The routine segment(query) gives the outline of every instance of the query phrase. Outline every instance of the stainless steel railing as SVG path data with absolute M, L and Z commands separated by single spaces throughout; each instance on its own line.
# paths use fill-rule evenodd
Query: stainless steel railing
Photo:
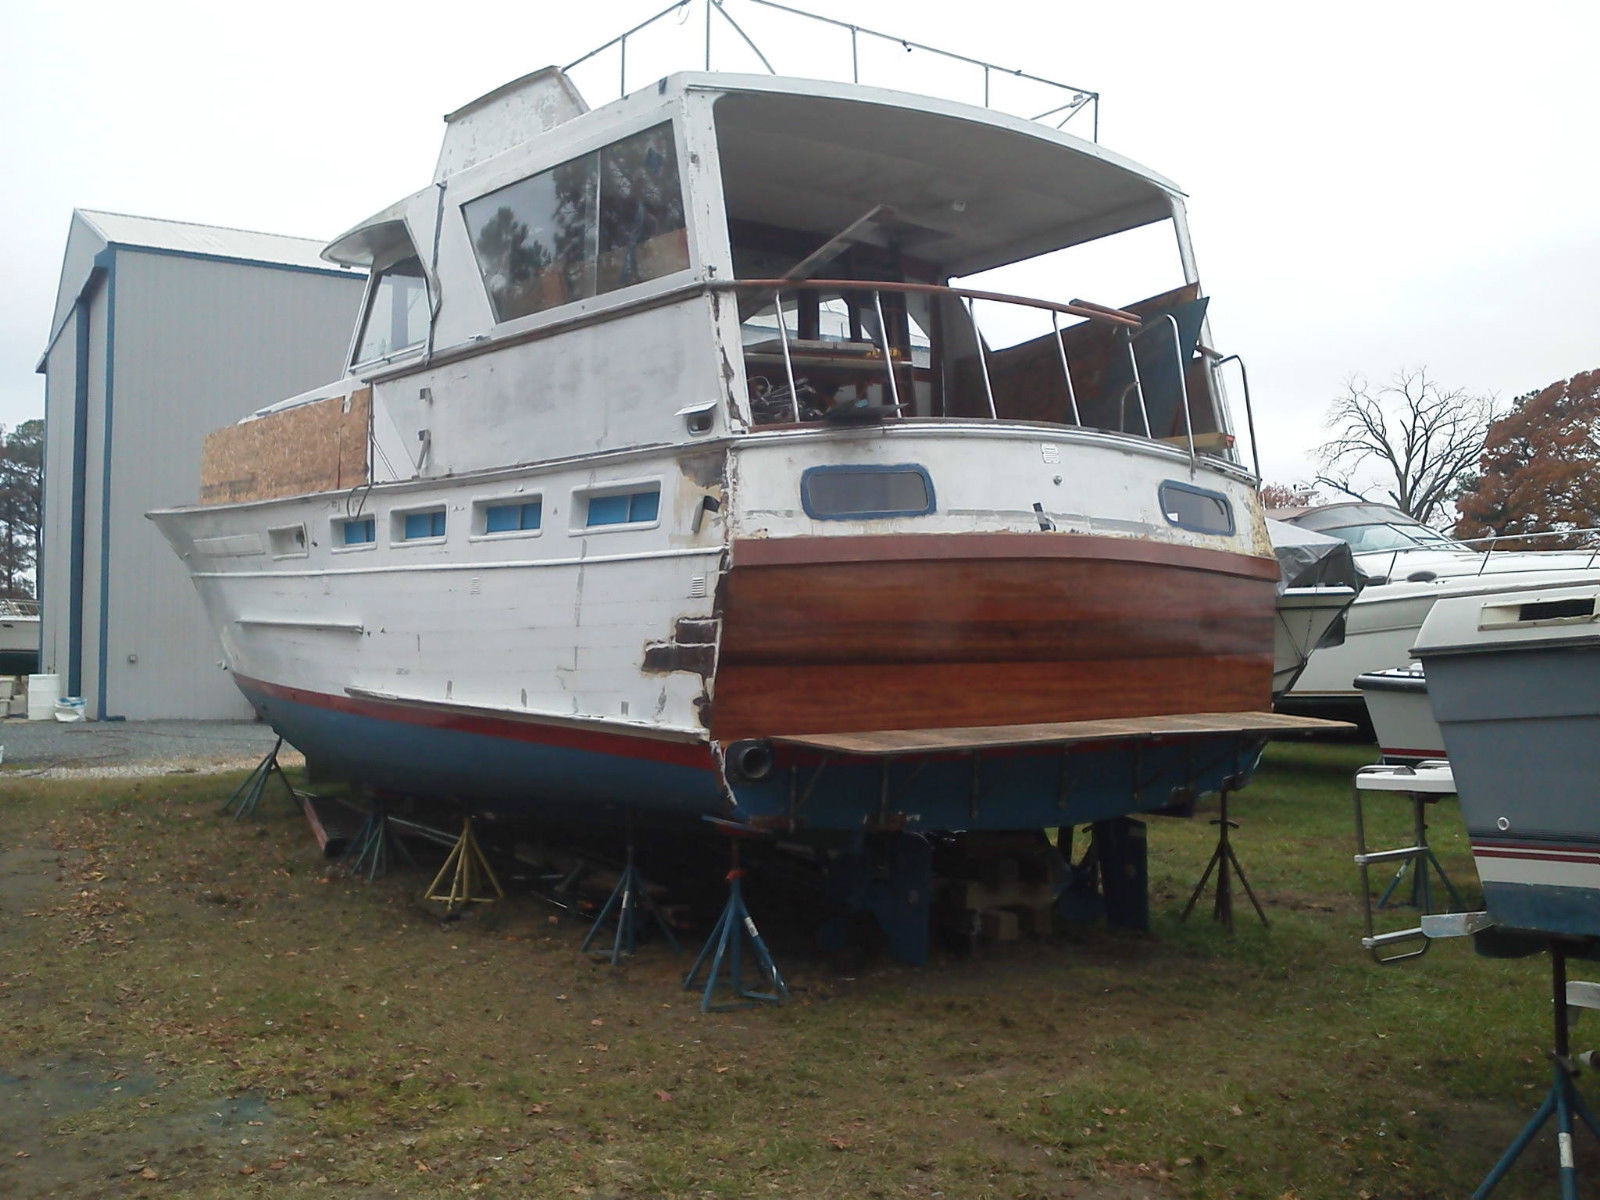
M 863 83 L 860 49 L 863 40 L 931 55 L 948 62 L 975 69 L 981 82 L 982 106 L 995 108 L 993 84 L 996 78 L 1019 81 L 1051 99 L 1048 108 L 1035 113 L 1031 108 L 1012 114 L 1061 128 L 1086 109 L 1092 117 L 1092 140 L 1098 141 L 1099 93 L 1081 88 L 845 21 L 841 21 L 770 0 L 742 0 L 747 4 L 813 25 L 845 32 L 849 40 L 851 82 Z M 770 75 L 779 73 L 751 35 L 728 11 L 728 0 L 678 0 L 562 68 L 567 73 L 616 48 L 618 55 L 618 96 L 626 95 L 629 42 L 671 16 L 677 15 L 680 25 L 687 20 L 695 3 L 703 5 L 703 54 L 699 56 L 704 70 L 711 71 L 715 68 L 713 32 L 716 17 L 751 51 Z M 801 74 L 816 75 L 815 47 L 804 38 L 798 39 L 812 54 Z
M 899 368 L 907 365 L 903 353 L 892 344 L 883 301 L 884 295 L 946 297 L 957 300 L 970 325 L 978 376 L 989 418 L 998 420 L 999 410 L 988 345 L 978 324 L 975 305 L 979 301 L 1010 305 L 1048 313 L 1071 423 L 1081 426 L 1083 418 L 1060 317 L 1064 314 L 1110 327 L 1114 353 L 1126 353 L 1131 380 L 1117 398 L 1117 432 L 1138 434 L 1156 441 L 1139 363 L 1139 345 L 1143 339 L 1169 337 L 1177 384 L 1176 405 L 1182 414 L 1184 444 L 1193 464 L 1198 456 L 1181 336 L 1175 317 L 1163 313 L 1148 321 L 1131 312 L 1079 300 L 1063 303 L 979 290 L 901 281 L 776 278 L 712 281 L 712 290 L 737 293 L 756 300 L 753 315 L 773 312 L 791 419 L 802 421 L 801 392 L 806 381 L 797 374 L 795 343 L 784 302 L 806 291 L 856 299 L 865 312 L 865 296 L 871 299 L 873 357 L 883 365 L 885 398 L 894 414 L 903 410 Z M 1137 406 L 1138 428 L 1129 429 L 1129 401 Z

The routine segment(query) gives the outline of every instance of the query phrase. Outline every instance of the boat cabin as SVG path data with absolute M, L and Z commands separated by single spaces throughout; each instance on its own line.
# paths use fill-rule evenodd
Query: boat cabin
M 981 109 L 853 85 L 683 73 L 593 112 L 553 67 L 512 83 L 450 116 L 435 184 L 356 227 L 328 247 L 330 260 L 373 269 L 365 307 L 351 344 L 350 373 L 378 385 L 374 482 L 811 422 L 950 419 L 1042 422 L 1155 439 L 1232 461 L 1234 455 L 1179 191 L 1172 184 L 1096 145 L 1040 124 Z M 457 363 L 498 351 L 502 368 L 466 395 Z M 1078 299 L 1079 281 L 1150 282 L 1147 292 Z M 1001 285 L 1020 279 L 1049 298 L 1020 297 Z

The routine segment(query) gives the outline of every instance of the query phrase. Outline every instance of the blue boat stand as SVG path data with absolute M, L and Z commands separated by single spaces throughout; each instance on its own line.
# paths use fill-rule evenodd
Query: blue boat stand
M 1210 823 L 1218 828 L 1217 845 L 1201 877 L 1180 916 L 1180 920 L 1187 920 L 1212 876 L 1216 872 L 1216 892 L 1213 909 L 1213 919 L 1224 925 L 1229 935 L 1234 932 L 1232 876 L 1236 875 L 1263 926 L 1271 927 L 1232 846 L 1229 833 L 1239 825 L 1229 819 L 1229 794 L 1243 783 L 1236 774 L 1223 779 L 1219 791 L 1219 816 Z
M 238 820 L 254 815 L 267 785 L 274 775 L 281 781 L 292 802 L 296 799 L 294 789 L 277 761 L 277 755 L 283 744 L 283 738 L 279 736 L 269 753 L 256 765 L 224 804 L 221 811 L 226 814 L 232 809 L 234 818 Z
M 362 824 L 341 855 L 341 864 L 350 875 L 365 874 L 369 882 L 388 873 L 392 860 L 397 858 L 412 866 L 416 865 L 413 857 L 391 827 L 385 802 L 381 796 L 373 796 L 369 811 Z
M 1552 961 L 1552 1001 L 1554 1028 L 1554 1048 L 1550 1055 L 1553 1066 L 1553 1082 L 1540 1107 L 1473 1194 L 1473 1200 L 1484 1200 L 1500 1182 L 1546 1122 L 1554 1115 L 1557 1122 L 1560 1192 L 1562 1200 L 1577 1200 L 1577 1174 L 1573 1150 L 1574 1114 L 1578 1116 L 1596 1139 L 1600 1141 L 1600 1125 L 1577 1090 L 1574 1081 L 1578 1071 L 1577 1063 L 1570 1054 L 1568 1009 L 1574 998 L 1566 977 L 1567 948 L 1560 940 L 1550 939 L 1548 946 Z M 1595 985 L 1576 985 L 1589 992 Z M 1583 1003 L 1583 1007 L 1593 1007 L 1594 1003 Z
M 749 1006 L 754 1002 L 778 1003 L 790 997 L 788 989 L 743 901 L 741 883 L 744 872 L 739 865 L 738 842 L 730 837 L 731 867 L 726 877 L 729 887 L 729 899 L 711 934 L 684 980 L 684 990 L 693 990 L 699 986 L 698 979 L 702 966 L 710 964 L 705 976 L 701 1005 L 702 1012 L 725 1011 Z M 759 991 L 745 985 L 743 977 L 743 949 L 746 942 L 759 967 L 767 990 Z M 724 972 L 731 999 L 713 1004 L 713 997 Z
M 625 867 L 608 899 L 593 923 L 580 948 L 580 952 L 587 952 L 610 920 L 615 919 L 615 933 L 609 955 L 610 965 L 617 966 L 623 954 L 632 955 L 636 948 L 640 907 L 662 932 L 675 953 L 680 949 L 669 923 L 655 903 L 643 878 L 636 867 L 632 823 L 632 813 L 630 809 L 627 820 L 627 843 Z

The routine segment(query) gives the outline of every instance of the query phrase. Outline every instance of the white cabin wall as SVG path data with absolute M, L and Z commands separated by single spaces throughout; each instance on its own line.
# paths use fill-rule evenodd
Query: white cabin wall
M 716 281 L 735 279 L 714 116 L 715 95 L 704 92 L 685 93 L 680 128 L 680 167 L 684 174 L 691 253 L 697 272 Z M 745 376 L 738 306 L 733 296 L 723 292 L 714 303 L 712 316 L 719 352 L 726 420 L 729 429 L 741 431 L 749 427 L 747 382 Z
M 124 250 L 118 253 L 111 502 L 107 704 L 108 713 L 133 718 L 173 717 L 246 718 L 252 713 L 219 664 L 221 652 L 185 569 L 143 514 L 153 508 L 195 502 L 204 435 L 272 401 L 337 377 L 364 279 L 184 256 Z M 91 477 L 102 461 L 97 450 L 91 453 Z
M 517 344 L 378 383 L 374 389 L 375 479 L 382 482 L 415 476 L 420 430 L 429 430 L 432 447 L 420 473 L 434 477 L 640 445 L 680 443 L 689 439 L 680 408 L 720 400 L 723 396 L 709 297 L 694 293 L 678 301 L 561 331 L 560 335 Z M 716 421 L 704 437 L 716 437 L 722 422 Z

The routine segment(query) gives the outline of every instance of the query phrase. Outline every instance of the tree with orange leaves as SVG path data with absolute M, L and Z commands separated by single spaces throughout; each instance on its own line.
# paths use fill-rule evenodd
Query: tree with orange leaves
M 1518 399 L 1511 413 L 1490 424 L 1476 482 L 1457 499 L 1459 518 L 1454 533 L 1463 539 L 1553 532 L 1558 536 L 1520 542 L 1500 542 L 1497 548 L 1545 549 L 1600 544 L 1594 535 L 1577 532 L 1600 526 L 1600 370 L 1593 370 L 1553 384 Z

